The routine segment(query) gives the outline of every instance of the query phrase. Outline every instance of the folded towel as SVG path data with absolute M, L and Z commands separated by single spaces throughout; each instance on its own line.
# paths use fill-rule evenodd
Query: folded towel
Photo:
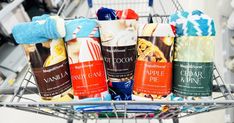
M 116 10 L 116 14 L 119 19 L 137 19 L 140 17 L 138 15 L 134 10 L 130 9 L 125 9 L 123 10 Z
M 32 22 L 27 22 L 19 24 L 14 27 L 12 32 L 15 39 L 17 43 L 22 44 L 26 44 L 39 43 L 47 41 L 50 39 L 56 39 L 61 38 L 65 36 L 65 32 L 64 21 L 63 19 L 57 16 L 52 16 L 48 17 L 47 15 L 43 15 L 40 17 L 35 17 Z
M 32 19 L 32 21 L 44 20 L 50 17 L 50 15 L 46 14 L 39 16 L 34 16 Z
M 176 26 L 176 35 L 179 36 L 214 36 L 216 32 L 215 29 L 215 27 L 213 19 L 206 15 L 202 12 L 198 10 L 195 10 L 191 12 L 183 11 L 176 12 L 176 13 L 171 15 L 169 19 L 171 24 Z
M 81 19 L 77 19 L 71 20 L 65 22 L 66 32 L 65 41 L 68 41 L 77 37 L 81 38 L 84 37 L 100 37 L 98 28 L 97 25 L 98 27 L 96 20 L 92 19 L 82 18 Z

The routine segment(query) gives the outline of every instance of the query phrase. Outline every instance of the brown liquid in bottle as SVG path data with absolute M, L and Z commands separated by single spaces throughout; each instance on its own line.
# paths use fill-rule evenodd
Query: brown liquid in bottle
M 37 50 L 36 48 L 33 52 L 29 52 L 30 61 L 32 68 L 39 68 L 43 66 L 43 63 L 40 55 Z

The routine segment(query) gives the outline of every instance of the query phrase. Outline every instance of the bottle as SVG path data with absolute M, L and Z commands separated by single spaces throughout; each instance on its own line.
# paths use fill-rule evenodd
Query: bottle
M 68 63 L 63 39 L 59 39 L 57 40 L 48 40 L 50 41 L 35 44 L 31 44 L 25 45 L 24 46 L 25 51 L 31 65 L 32 70 L 34 74 L 37 86 L 40 94 L 43 101 L 51 101 L 60 102 L 69 101 L 73 99 L 73 94 Z

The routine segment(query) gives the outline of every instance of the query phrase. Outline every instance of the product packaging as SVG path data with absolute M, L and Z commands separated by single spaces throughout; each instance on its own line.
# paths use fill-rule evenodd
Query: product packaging
M 136 54 L 137 29 L 137 21 L 133 19 L 134 20 L 119 20 L 103 21 L 99 21 L 100 32 L 101 36 L 101 40 L 102 52 L 105 64 L 106 72 L 108 81 L 109 91 L 111 95 L 113 100 L 131 100 L 132 88 L 133 82 L 133 78 L 135 66 Z
M 171 93 L 172 83 L 172 67 L 173 51 L 175 32 L 175 27 L 169 24 L 152 23 L 150 24 L 143 24 L 139 27 L 138 31 L 137 54 L 137 58 L 134 79 L 133 96 L 133 100 L 153 100 L 160 99 L 164 96 L 166 96 Z
M 20 44 L 24 44 L 25 52 L 28 59 L 30 63 L 37 85 L 40 94 L 43 101 L 53 101 L 58 102 L 70 101 L 73 99 L 72 84 L 71 84 L 69 68 L 67 58 L 64 42 L 62 38 L 65 35 L 64 20 L 56 16 L 52 17 L 48 16 L 46 18 L 25 23 L 15 26 L 13 30 L 13 35 L 16 40 L 16 42 Z
M 101 52 L 100 39 L 98 26 L 96 21 L 91 19 L 82 18 L 80 19 L 67 20 L 66 25 L 66 38 L 65 36 L 67 52 L 69 59 L 70 71 L 74 94 L 74 99 L 81 101 L 94 101 L 111 100 L 110 96 L 108 92 L 107 83 L 105 74 L 103 58 Z M 88 106 L 77 106 L 74 108 L 78 109 L 90 107 Z
M 176 30 L 177 38 L 175 42 L 174 62 L 173 67 L 173 92 L 178 96 L 186 97 L 190 96 L 199 97 L 204 97 L 211 96 L 212 92 L 213 69 L 214 61 L 213 63 L 214 57 L 214 42 L 213 38 L 215 35 L 215 31 L 214 22 L 211 18 L 200 11 L 196 10 L 190 13 L 185 11 L 176 13 L 170 16 L 170 23 L 176 26 Z
M 34 44 L 30 44 L 24 45 L 25 51 L 31 65 L 32 70 L 34 74 L 40 94 L 43 100 L 54 101 L 69 101 L 73 99 L 73 95 L 69 69 L 64 42 L 63 39 L 58 39 L 56 40 L 50 40 L 45 42 Z

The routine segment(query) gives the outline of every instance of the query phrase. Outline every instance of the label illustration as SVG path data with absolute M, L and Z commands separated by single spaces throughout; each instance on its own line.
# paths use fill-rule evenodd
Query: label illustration
M 99 38 L 77 38 L 67 42 L 67 48 L 69 60 L 71 76 L 74 94 L 78 99 L 92 98 L 101 97 L 106 96 L 101 94 L 107 94 L 107 86 L 105 74 L 104 67 L 103 59 L 101 53 L 100 42 Z
M 43 98 L 41 99 L 48 100 L 52 100 L 56 101 L 63 100 L 70 100 L 74 97 L 73 96 L 71 89 L 72 83 L 71 85 L 70 75 L 67 56 L 66 53 L 64 42 L 61 38 L 57 40 L 50 40 L 46 42 L 34 44 L 24 45 L 25 52 L 30 62 L 37 84 L 40 94 Z M 52 97 L 56 96 L 57 96 L 56 99 Z
M 170 93 L 171 92 L 172 84 L 172 56 L 174 40 L 174 37 L 167 37 L 145 36 L 141 36 L 143 37 L 138 37 L 137 52 L 137 57 L 135 73 L 134 78 L 135 82 L 134 83 L 133 93 L 135 96 L 139 96 L 152 99 L 156 99 L 159 97 L 164 96 Z M 145 33 L 151 32 L 153 31 L 149 31 L 145 30 Z M 148 28 L 146 29 L 150 29 L 152 28 Z M 154 29 L 153 26 L 152 29 Z

